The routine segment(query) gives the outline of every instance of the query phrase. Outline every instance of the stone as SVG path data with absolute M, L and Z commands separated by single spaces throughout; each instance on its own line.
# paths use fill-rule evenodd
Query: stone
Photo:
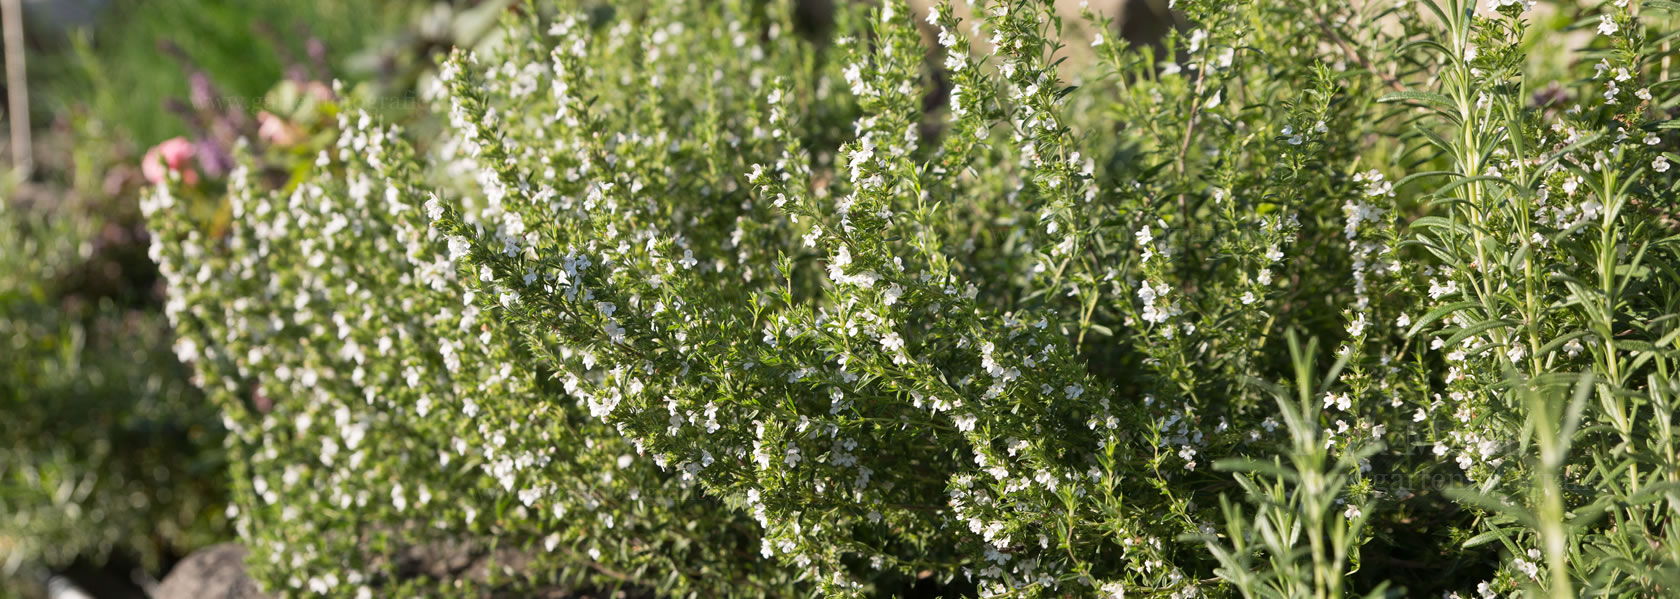
M 259 589 L 257 583 L 247 575 L 244 560 L 247 551 L 242 545 L 235 543 L 224 543 L 207 547 L 191 554 L 174 567 L 158 586 L 153 594 L 154 599 L 269 599 Z

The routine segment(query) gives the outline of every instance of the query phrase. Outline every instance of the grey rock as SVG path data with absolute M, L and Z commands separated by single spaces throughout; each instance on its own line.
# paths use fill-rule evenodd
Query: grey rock
M 244 561 L 247 550 L 237 543 L 224 543 L 204 548 L 190 555 L 175 566 L 158 586 L 154 594 L 154 599 L 268 599 L 246 572 Z

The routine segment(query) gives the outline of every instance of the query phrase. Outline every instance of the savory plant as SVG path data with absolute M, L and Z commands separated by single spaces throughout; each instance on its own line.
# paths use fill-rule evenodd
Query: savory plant
M 278 592 L 345 595 L 592 582 L 698 596 L 893 595 L 928 577 L 952 595 L 1321 597 L 1394 593 L 1659 595 L 1676 584 L 1674 391 L 1676 286 L 1666 88 L 1668 2 L 1615 2 L 1589 8 L 1516 2 L 1177 2 L 1180 27 L 1157 46 L 1126 46 L 1106 16 L 1085 11 L 1092 39 L 1074 39 L 1049 2 L 995 0 L 917 13 L 898 3 L 837 3 L 831 36 L 808 34 L 794 5 L 756 2 L 528 3 L 508 14 L 499 37 L 443 61 L 433 87 L 442 133 L 412 136 L 345 108 L 338 141 L 307 176 L 273 190 L 244 178 L 232 184 L 233 233 L 209 239 L 172 207 L 176 185 L 161 185 L 148 204 L 183 354 L 230 415 L 238 518 L 262 577 Z M 488 576 L 412 577 L 403 561 L 417 548 L 457 541 L 488 557 Z M 1590 14 L 1598 32 L 1575 59 L 1545 59 L 1564 45 L 1553 12 Z

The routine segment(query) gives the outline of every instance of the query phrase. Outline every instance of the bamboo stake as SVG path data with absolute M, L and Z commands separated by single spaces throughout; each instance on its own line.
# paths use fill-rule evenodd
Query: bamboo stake
M 28 178 L 33 166 L 24 49 L 24 30 L 22 19 L 21 0 L 0 0 L 0 18 L 3 22 L 3 30 L 6 74 L 8 87 L 8 115 L 13 166 L 22 178 Z

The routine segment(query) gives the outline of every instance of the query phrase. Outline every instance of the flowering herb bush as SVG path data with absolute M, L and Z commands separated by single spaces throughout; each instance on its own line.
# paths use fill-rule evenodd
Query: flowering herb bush
M 350 108 L 339 115 L 341 134 L 305 181 L 275 189 L 236 176 L 230 199 L 238 226 L 226 238 L 207 238 L 173 208 L 173 183 L 147 200 L 183 357 L 224 407 L 235 450 L 236 519 L 261 577 L 279 593 L 356 595 L 522 588 L 551 583 L 625 584 L 678 596 L 892 595 L 920 577 L 947 584 L 946 593 L 1009 596 L 1661 595 L 1680 582 L 1673 412 L 1677 286 L 1669 161 L 1667 2 L 1613 2 L 1584 9 L 1520 2 L 1177 2 L 1184 26 L 1156 46 L 1129 47 L 1104 32 L 1079 40 L 1046 2 L 989 0 L 917 12 L 897 3 L 838 3 L 831 38 L 800 36 L 793 5 L 754 2 L 532 3 L 507 15 L 500 37 L 443 61 L 434 90 L 443 133 L 409 136 Z M 486 576 L 415 577 L 403 566 L 408 552 L 440 543 L 466 543 L 488 559 Z M 1561 9 L 1597 31 L 1575 58 L 1537 61 L 1568 43 L 1529 21 Z M 1088 31 L 1112 32 L 1109 18 L 1087 10 Z

